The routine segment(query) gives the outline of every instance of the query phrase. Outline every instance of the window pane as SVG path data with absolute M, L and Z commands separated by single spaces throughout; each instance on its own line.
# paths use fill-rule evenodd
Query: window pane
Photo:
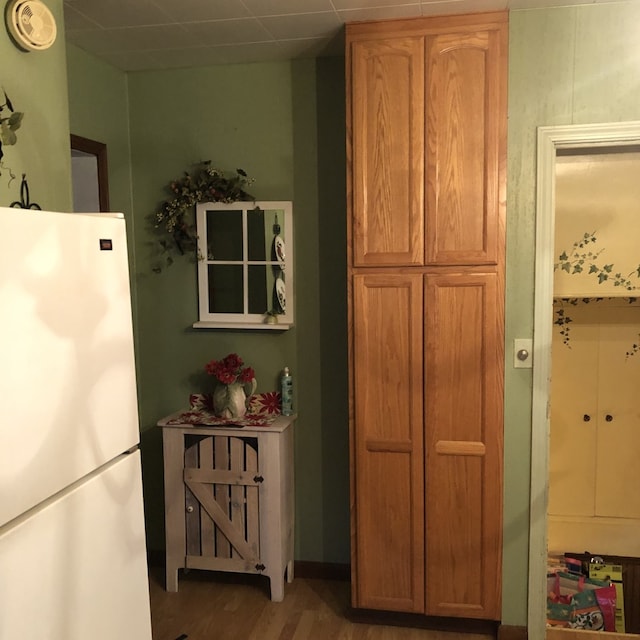
M 242 265 L 227 265 L 209 264 L 208 269 L 209 313 L 244 313 L 243 296 L 243 269 Z
M 242 210 L 212 210 L 206 211 L 206 219 L 208 260 L 225 261 L 239 261 L 243 260 Z
M 266 265 L 250 265 L 248 268 L 248 285 L 249 291 L 248 312 L 252 314 L 263 314 L 270 310 L 268 302 L 268 295 L 271 290 L 269 286 L 269 280 L 270 272 Z
M 271 230 L 265 226 L 265 218 L 264 211 L 258 208 L 247 211 L 248 247 L 248 259 L 251 261 L 265 261 L 267 254 L 267 246 L 270 246 L 272 239 Z

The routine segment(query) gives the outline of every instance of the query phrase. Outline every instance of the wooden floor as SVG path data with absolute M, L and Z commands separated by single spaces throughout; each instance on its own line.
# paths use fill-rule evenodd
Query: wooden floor
M 344 617 L 349 605 L 349 582 L 297 578 L 290 584 L 285 584 L 285 597 L 282 603 L 272 603 L 268 596 L 268 580 L 258 576 L 239 575 L 192 571 L 180 576 L 178 593 L 167 593 L 164 589 L 163 569 L 152 567 L 150 583 L 153 640 L 265 640 L 494 640 L 494 635 L 468 634 L 355 623 Z

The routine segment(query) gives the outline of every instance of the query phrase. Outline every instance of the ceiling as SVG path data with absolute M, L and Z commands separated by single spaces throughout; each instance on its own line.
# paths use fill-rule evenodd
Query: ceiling
M 120 69 L 127 71 L 189 67 L 219 64 L 262 62 L 342 54 L 342 26 L 347 22 L 510 9 L 538 8 L 558 5 L 585 4 L 584 0 L 64 0 L 65 32 L 67 41 Z

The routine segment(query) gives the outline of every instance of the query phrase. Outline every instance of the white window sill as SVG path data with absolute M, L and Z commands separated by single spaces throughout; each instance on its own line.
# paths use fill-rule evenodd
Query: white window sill
M 290 329 L 294 325 L 291 323 L 281 322 L 273 324 L 268 324 L 264 322 L 259 323 L 245 322 L 220 322 L 198 321 L 191 326 L 196 329 L 228 329 L 261 330 L 277 330 L 282 331 Z

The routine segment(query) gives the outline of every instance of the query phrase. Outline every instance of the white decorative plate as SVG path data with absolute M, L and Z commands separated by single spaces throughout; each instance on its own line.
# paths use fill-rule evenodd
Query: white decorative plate
M 284 241 L 280 235 L 276 235 L 274 239 L 274 244 L 276 257 L 279 263 L 284 263 L 285 257 L 285 245 Z
M 284 280 L 279 277 L 275 280 L 276 292 L 280 306 L 283 312 L 287 311 L 286 310 L 286 289 Z

